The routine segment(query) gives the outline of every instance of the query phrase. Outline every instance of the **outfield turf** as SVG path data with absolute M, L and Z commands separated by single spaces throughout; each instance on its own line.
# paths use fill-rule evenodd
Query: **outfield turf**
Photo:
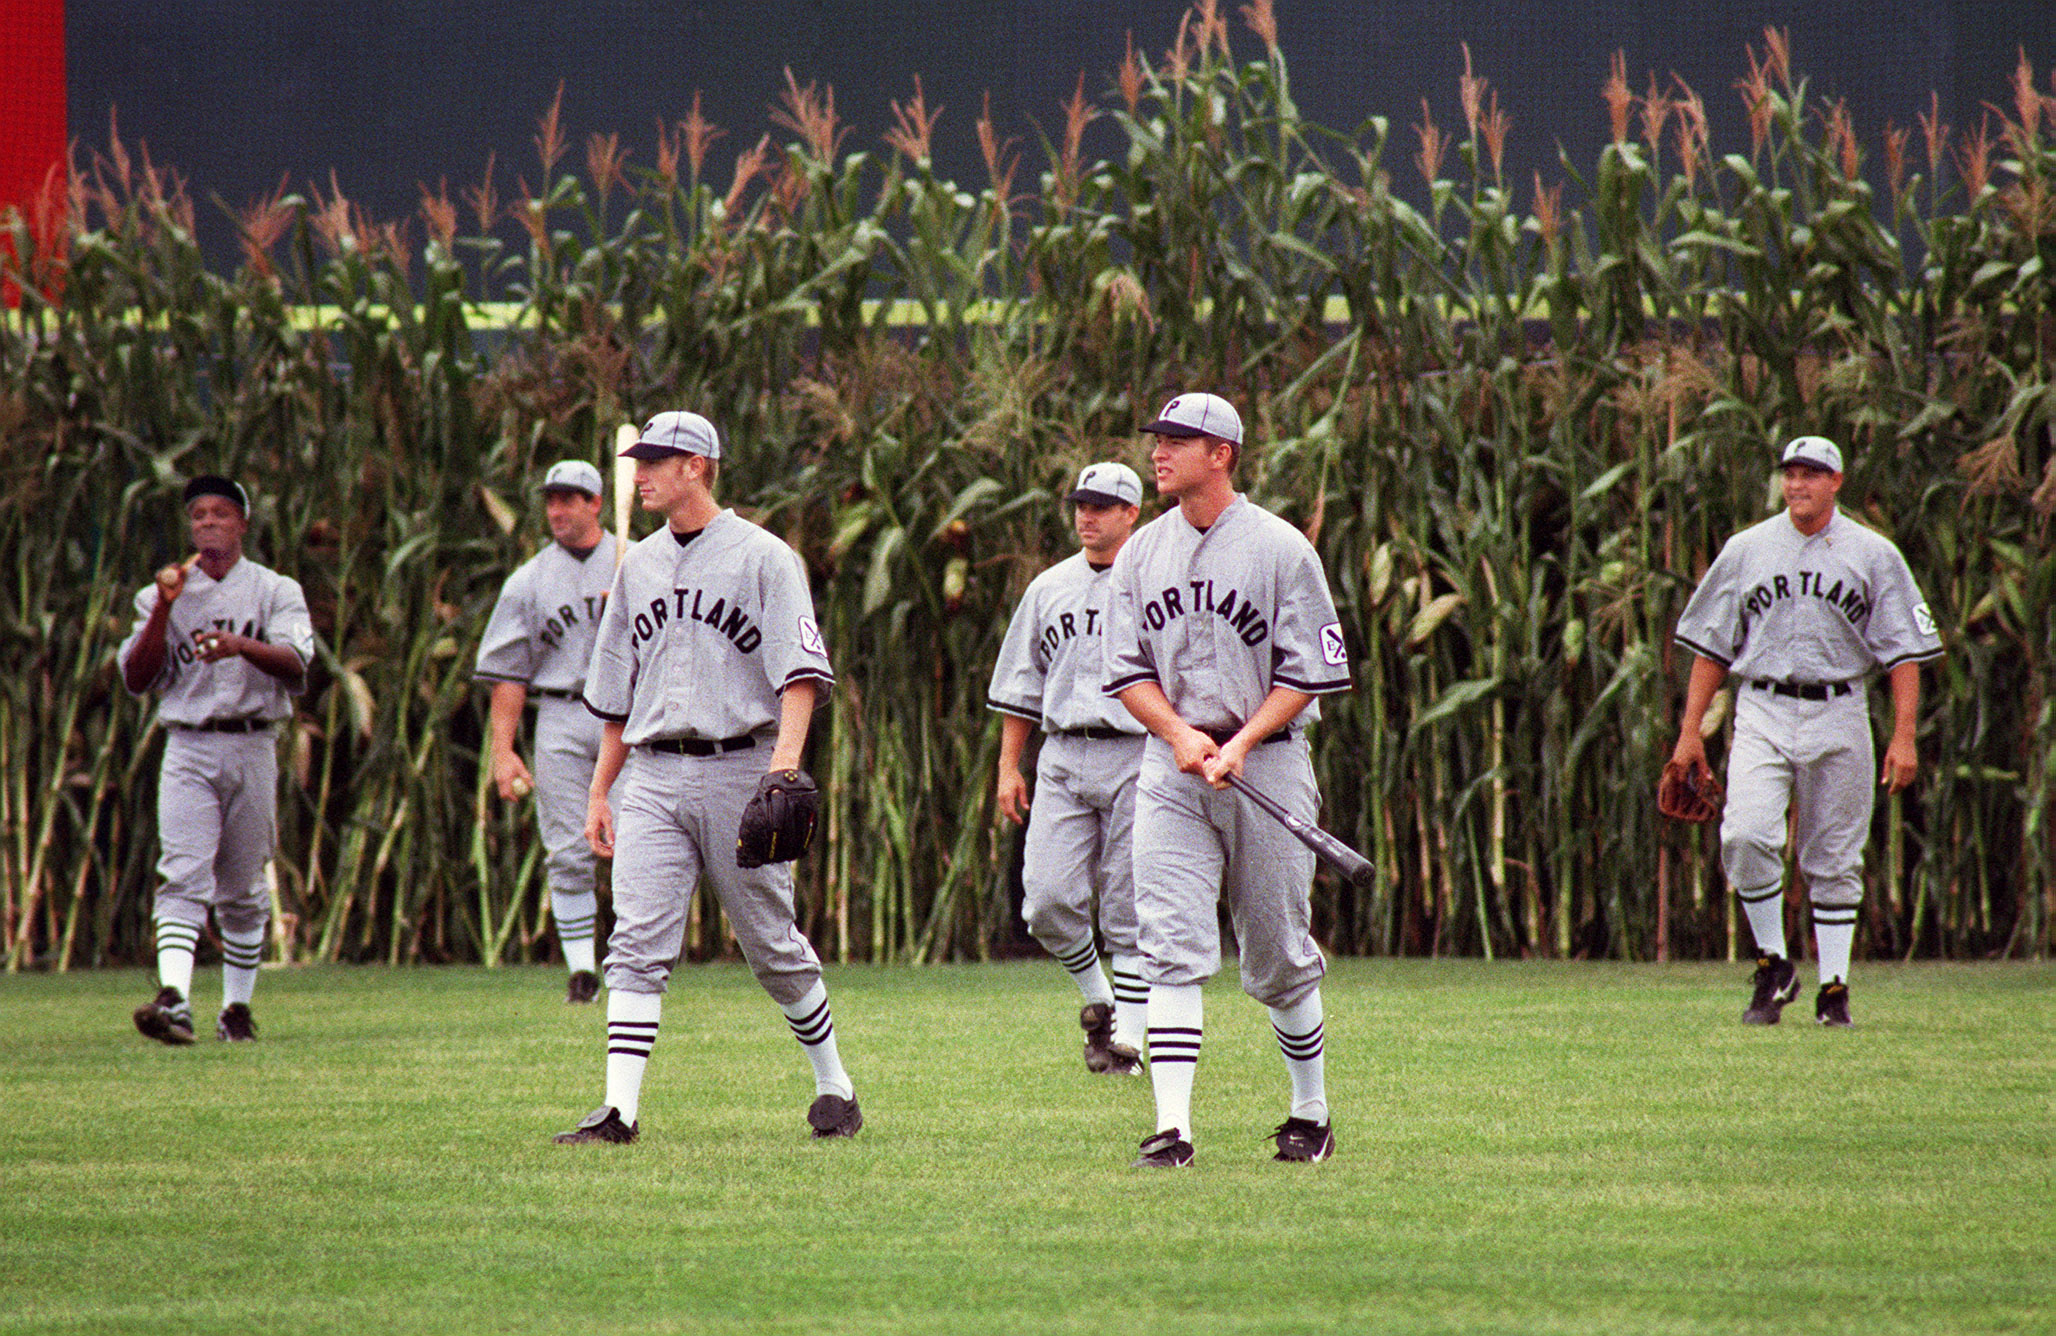
M 1747 966 L 1338 961 L 1325 989 L 1338 1158 L 1319 1167 L 1273 1164 L 1267 1134 L 1284 1115 L 1285 1075 L 1263 1012 L 1225 980 L 1212 985 L 1196 1103 L 1198 1162 L 1190 1171 L 1130 1171 L 1127 1162 L 1152 1124 L 1148 1080 L 1088 1076 L 1080 1064 L 1075 994 L 1052 963 L 830 972 L 839 1036 L 868 1120 L 855 1142 L 811 1142 L 801 1119 L 812 1085 L 783 1020 L 739 966 L 686 967 L 674 980 L 633 1147 L 555 1147 L 548 1140 L 601 1101 L 604 1007 L 566 1008 L 557 970 L 321 968 L 264 973 L 256 1000 L 260 1042 L 168 1049 L 138 1037 L 127 1014 L 153 990 L 141 972 L 0 977 L 0 1332 L 1153 1332 L 1853 1332 L 2056 1331 L 2056 967 L 2028 964 L 1861 966 L 1852 1000 L 1858 1029 L 1828 1032 L 1811 1023 L 1812 976 L 1779 1028 L 1742 1028 Z M 219 970 L 201 970 L 196 1009 L 212 1015 Z

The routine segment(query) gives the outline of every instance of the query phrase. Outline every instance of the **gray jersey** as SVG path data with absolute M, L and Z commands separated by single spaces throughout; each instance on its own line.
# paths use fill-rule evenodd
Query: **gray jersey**
M 1675 629 L 1676 643 L 1744 678 L 1803 683 L 1841 682 L 1939 656 L 1943 649 L 1932 616 L 1901 553 L 1892 542 L 1837 510 L 1818 534 L 1804 536 L 1783 511 L 1731 537 L 1699 583 Z
M 160 692 L 159 718 L 164 724 L 197 725 L 213 720 L 246 719 L 280 720 L 291 714 L 291 697 L 304 688 L 275 679 L 240 655 L 204 663 L 197 654 L 198 639 L 207 632 L 228 632 L 292 649 L 305 668 L 314 657 L 314 632 L 301 584 L 243 556 L 218 582 L 196 563 L 188 570 L 184 586 L 168 612 L 165 664 L 157 678 L 147 689 Z M 160 597 L 155 582 L 141 589 L 134 600 L 136 622 L 116 654 L 124 670 Z
M 988 695 L 989 708 L 1037 723 L 1048 733 L 1107 728 L 1139 735 L 1143 728 L 1125 708 L 1101 690 L 1105 668 L 1102 646 L 1111 570 L 1095 570 L 1082 550 L 1042 572 L 1030 583 L 1014 613 L 993 672 Z
M 598 624 L 616 569 L 617 538 L 610 532 L 583 558 L 553 541 L 512 573 L 503 587 L 479 647 L 475 678 L 484 681 L 521 683 L 542 691 L 581 693 Z
M 584 700 L 595 715 L 625 724 L 623 739 L 629 746 L 667 738 L 718 739 L 773 731 L 780 718 L 779 696 L 787 686 L 808 679 L 827 689 L 834 681 L 802 563 L 790 546 L 726 508 L 685 545 L 666 526 L 631 547 L 602 616 L 587 674 Z
M 1351 685 L 1344 637 L 1319 558 L 1305 536 L 1287 522 L 1238 495 L 1205 532 L 1194 527 L 1177 507 L 1139 529 L 1122 549 L 1111 573 L 1103 691 L 1111 695 L 1142 682 L 1156 681 L 1184 722 L 1204 730 L 1233 730 L 1249 718 L 1275 686 L 1316 696 L 1344 691 Z M 1310 702 L 1294 724 L 1310 724 L 1318 718 L 1318 702 Z

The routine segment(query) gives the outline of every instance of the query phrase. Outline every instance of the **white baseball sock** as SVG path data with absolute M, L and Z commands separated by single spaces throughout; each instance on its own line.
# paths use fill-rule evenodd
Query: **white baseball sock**
M 596 933 L 597 901 L 594 892 L 566 892 L 552 889 L 551 893 L 552 915 L 568 972 L 596 972 Z
M 1150 1070 L 1156 1106 L 1156 1131 L 1179 1130 L 1187 1142 L 1196 1144 L 1191 1116 L 1191 1099 L 1203 1034 L 1203 1001 L 1201 985 L 1156 985 L 1150 985 L 1147 1006 Z
M 223 969 L 223 1008 L 236 1003 L 249 1004 L 253 995 L 265 938 L 265 927 L 261 925 L 247 934 L 237 934 L 224 929 L 221 934 L 224 954 Z
M 1813 911 L 1813 922 L 1820 984 L 1825 985 L 1836 980 L 1847 983 L 1857 915 L 1856 906 L 1833 906 L 1815 905 Z
M 1113 993 L 1116 1021 L 1114 1035 L 1115 1041 L 1135 1048 L 1139 1053 L 1147 1049 L 1147 1005 L 1150 991 L 1141 978 L 1141 957 L 1134 954 L 1112 954 L 1107 958 L 1112 972 Z
M 795 1037 L 799 1042 L 813 1069 L 817 1094 L 835 1094 L 844 1099 L 854 1099 L 853 1085 L 840 1059 L 825 982 L 818 981 L 799 1001 L 780 1007 Z
M 655 993 L 642 993 L 613 989 L 608 992 L 607 1016 L 608 1050 L 606 1072 L 606 1103 L 616 1108 L 623 1123 L 632 1126 L 638 1121 L 640 1088 L 661 1020 L 663 995 Z
M 173 988 L 190 1001 L 192 977 L 199 930 L 191 924 L 158 918 L 155 923 L 155 942 L 160 986 Z
M 1769 887 L 1738 893 L 1746 914 L 1759 953 L 1789 958 L 1784 923 L 1784 901 L 1782 884 L 1775 884 Z
M 1101 969 L 1095 944 L 1089 938 L 1081 949 L 1058 959 L 1078 987 L 1086 1004 L 1099 1003 L 1114 1005 L 1116 998 Z
M 1329 1115 L 1325 1097 L 1324 1014 L 1320 992 L 1317 988 L 1301 1001 L 1288 1008 L 1269 1007 L 1272 1023 L 1287 1067 L 1292 1089 L 1292 1117 L 1325 1124 Z

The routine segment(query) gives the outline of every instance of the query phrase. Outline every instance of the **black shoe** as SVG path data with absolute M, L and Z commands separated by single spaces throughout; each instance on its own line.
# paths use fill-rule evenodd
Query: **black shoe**
M 1088 1045 L 1085 1051 L 1085 1064 L 1088 1070 L 1096 1074 L 1127 1075 L 1141 1075 L 1143 1070 L 1141 1055 L 1133 1048 L 1116 1042 L 1103 1049 L 1094 1049 Z
M 1838 977 L 1820 988 L 1816 1000 L 1816 1022 L 1822 1025 L 1834 1027 L 1853 1027 L 1848 1005 L 1849 989 Z
M 1097 1074 L 1137 1075 L 1143 1070 L 1140 1053 L 1133 1047 L 1113 1041 L 1115 1011 L 1110 1004 L 1095 1001 L 1080 1008 L 1079 1023 L 1085 1034 L 1083 1053 L 1087 1070 Z
M 166 986 L 161 988 L 150 1003 L 136 1009 L 132 1015 L 137 1029 L 146 1037 L 172 1046 L 192 1044 L 195 1039 L 189 1004 L 177 988 Z
M 1139 1152 L 1131 1167 L 1142 1168 L 1173 1168 L 1190 1166 L 1194 1158 L 1194 1147 L 1182 1138 L 1182 1130 L 1172 1129 L 1154 1134 L 1140 1142 Z
M 564 1145 L 596 1143 L 631 1144 L 639 1139 L 639 1123 L 624 1124 L 617 1109 L 612 1106 L 603 1106 L 591 1113 L 573 1130 L 556 1134 L 553 1138 L 554 1143 Z
M 861 1111 L 855 1098 L 846 1099 L 830 1092 L 818 1096 L 810 1106 L 806 1118 L 815 1139 L 822 1139 L 853 1136 L 864 1125 Z
M 588 1004 L 594 1002 L 598 996 L 600 985 L 598 977 L 594 972 L 581 970 L 569 974 L 566 998 L 566 1004 Z
M 1313 1163 L 1326 1160 L 1334 1154 L 1335 1142 L 1330 1123 L 1316 1123 L 1306 1119 L 1290 1117 L 1273 1132 L 1277 1149 L 1273 1159 L 1280 1161 Z
M 1742 1017 L 1743 1023 L 1755 1025 L 1773 1025 L 1778 1024 L 1783 1007 L 1795 999 L 1799 990 L 1796 967 L 1790 960 L 1776 954 L 1767 954 L 1759 957 L 1753 980 L 1752 1000 Z
M 224 1008 L 218 1018 L 216 1039 L 225 1042 L 251 1042 L 257 1039 L 257 1030 L 250 1007 L 243 1003 L 233 1003 Z

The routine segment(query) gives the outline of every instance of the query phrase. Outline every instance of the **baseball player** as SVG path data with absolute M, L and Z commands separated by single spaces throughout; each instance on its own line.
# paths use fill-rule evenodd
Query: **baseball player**
M 1943 652 L 1935 624 L 1902 554 L 1890 540 L 1841 514 L 1835 502 L 1843 481 L 1841 451 L 1827 438 L 1808 435 L 1789 441 L 1780 458 L 1784 511 L 1731 537 L 1702 578 L 1677 623 L 1675 641 L 1694 656 L 1673 762 L 1704 766 L 1703 719 L 1714 693 L 1731 675 L 1737 682 L 1721 837 L 1723 869 L 1747 913 L 1759 957 L 1744 1023 L 1773 1025 L 1798 992 L 1797 970 L 1788 956 L 1782 908 L 1787 815 L 1812 904 L 1819 979 L 1815 1016 L 1821 1025 L 1849 1026 L 1849 961 L 1862 885 L 1862 848 L 1872 814 L 1874 755 L 1865 684 L 1874 669 L 1890 680 L 1894 725 L 1877 784 L 1897 793 L 1915 778 L 1920 664 Z
M 1008 821 L 1027 825 L 1023 870 L 1024 916 L 1032 935 L 1061 963 L 1081 991 L 1085 1066 L 1097 1074 L 1139 1074 L 1147 1003 L 1136 946 L 1131 842 L 1135 786 L 1145 733 L 1134 718 L 1101 691 L 1108 574 L 1140 515 L 1141 481 L 1127 465 L 1105 461 L 1085 468 L 1069 495 L 1081 550 L 1038 575 L 1029 585 L 1010 623 L 990 684 L 988 706 L 1004 715 L 996 791 L 997 809 Z M 1031 729 L 1039 726 L 1045 734 L 1037 764 L 1033 810 L 1021 769 L 1022 753 Z M 1100 966 L 1091 913 L 1095 887 L 1113 978 L 1111 988 Z
M 801 561 L 786 544 L 713 500 L 721 446 L 713 424 L 696 413 L 657 413 L 623 454 L 634 458 L 639 502 L 669 522 L 629 550 L 603 614 L 586 679 L 584 702 L 604 723 L 600 755 L 590 786 L 585 832 L 596 854 L 613 857 L 614 924 L 607 945 L 608 1039 L 605 1104 L 555 1141 L 625 1143 L 638 1139 L 640 1090 L 672 966 L 681 953 L 687 908 L 700 876 L 707 877 L 754 974 L 782 1011 L 813 1069 L 817 1091 L 806 1118 L 816 1137 L 853 1136 L 863 1123 L 851 1079 L 840 1060 L 818 956 L 795 925 L 792 869 L 783 862 L 743 867 L 745 808 L 774 780 L 805 781 L 799 766 L 815 704 L 834 681 Z M 608 796 L 620 776 L 618 817 Z
M 1138 936 L 1148 994 L 1148 1044 L 1158 1130 L 1141 1143 L 1138 1167 L 1179 1167 L 1193 1162 L 1191 1095 L 1203 1031 L 1202 986 L 1221 966 L 1216 904 L 1224 891 L 1238 942 L 1242 988 L 1268 1008 L 1290 1078 L 1292 1108 L 1274 1135 L 1277 1160 L 1311 1162 L 1328 1159 L 1335 1147 L 1324 1081 L 1323 956 L 1309 933 L 1314 854 L 1226 783 L 1237 773 L 1311 823 L 1320 805 L 1304 729 L 1318 718 L 1317 698 L 1351 686 L 1344 640 L 1320 560 L 1302 533 L 1233 490 L 1232 477 L 1244 437 L 1234 406 L 1210 393 L 1174 397 L 1143 431 L 1156 437 L 1150 458 L 1157 490 L 1177 506 L 1135 532 L 1111 571 L 1104 686 L 1148 729 L 1136 795 L 1133 843 Z
M 161 884 L 152 907 L 160 990 L 132 1015 L 141 1034 L 169 1045 L 191 1044 L 195 1037 L 189 1000 L 198 940 L 213 910 L 223 947 L 223 1005 L 217 1020 L 216 1039 L 242 1043 L 258 1036 L 250 1006 L 271 906 L 263 872 L 275 846 L 278 768 L 273 724 L 288 716 L 314 653 L 313 628 L 299 583 L 243 557 L 251 503 L 243 486 L 222 476 L 202 475 L 185 485 L 183 499 L 195 555 L 165 568 L 135 597 L 136 624 L 116 653 L 125 686 L 138 697 L 155 690 L 166 739 L 158 796 Z
M 533 792 L 544 846 L 552 915 L 568 971 L 567 1004 L 590 1003 L 597 997 L 595 859 L 583 833 L 587 793 L 599 749 L 601 724 L 582 704 L 584 677 L 599 619 L 615 571 L 618 540 L 600 526 L 603 481 L 597 468 L 583 460 L 564 460 L 550 467 L 541 483 L 552 543 L 514 571 L 503 587 L 480 646 L 474 678 L 490 685 L 490 760 L 492 780 L 502 801 L 515 802 Z M 536 702 L 533 774 L 516 751 L 516 734 L 528 700 Z

